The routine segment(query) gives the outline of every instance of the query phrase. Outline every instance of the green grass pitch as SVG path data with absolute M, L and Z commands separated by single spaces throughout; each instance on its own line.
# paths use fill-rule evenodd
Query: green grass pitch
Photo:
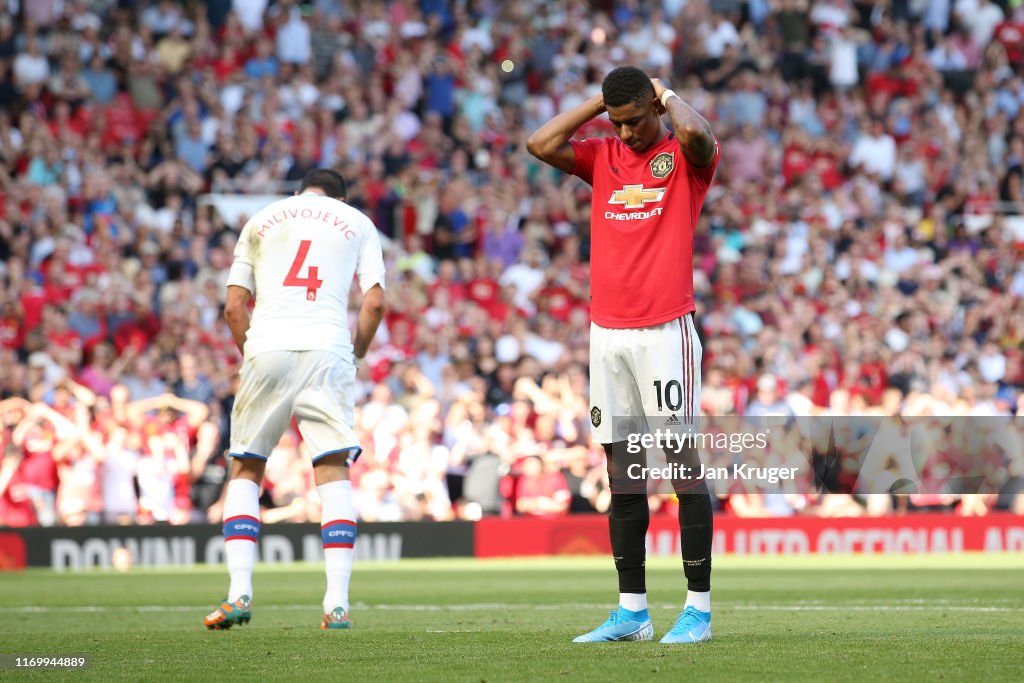
M 224 594 L 227 575 L 222 567 L 181 570 L 97 571 L 75 574 L 36 570 L 0 576 L 0 655 L 91 655 L 91 667 L 80 671 L 0 671 L 0 679 L 47 677 L 52 680 L 152 680 L 559 681 L 626 681 L 685 676 L 692 681 L 1020 680 L 1024 621 L 1024 555 L 943 555 L 923 557 L 717 558 L 714 576 L 714 642 L 693 646 L 661 646 L 657 642 L 573 645 L 572 637 L 599 624 L 616 601 L 615 576 L 610 560 L 579 558 L 520 560 L 449 560 L 357 563 L 352 585 L 353 631 L 318 631 L 323 578 L 317 566 L 257 567 L 253 622 L 226 632 L 206 632 L 200 620 Z M 659 560 L 648 563 L 648 587 L 657 639 L 671 626 L 685 592 L 679 563 Z

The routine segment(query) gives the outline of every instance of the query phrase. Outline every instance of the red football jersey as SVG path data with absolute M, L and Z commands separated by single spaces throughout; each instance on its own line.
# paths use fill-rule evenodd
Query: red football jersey
M 576 158 L 572 173 L 593 186 L 591 226 L 591 317 L 596 324 L 608 328 L 635 328 L 655 326 L 695 311 L 693 292 L 693 253 L 694 231 L 705 198 L 720 158 L 720 149 L 717 141 L 713 161 L 701 169 L 687 163 L 675 135 L 671 134 L 643 153 L 635 153 L 617 137 L 587 139 L 572 142 Z

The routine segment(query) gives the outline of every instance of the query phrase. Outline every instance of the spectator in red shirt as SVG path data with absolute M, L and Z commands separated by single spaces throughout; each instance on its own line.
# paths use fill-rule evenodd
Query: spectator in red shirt
M 1024 7 L 1018 6 L 1007 20 L 997 26 L 993 37 L 1002 44 L 1006 51 L 1007 58 L 1011 66 L 1016 67 L 1024 64 Z
M 125 413 L 131 427 L 144 433 L 146 437 L 168 433 L 174 433 L 182 436 L 186 442 L 190 442 L 196 431 L 209 415 L 210 411 L 206 403 L 182 398 L 170 393 L 166 393 L 156 397 L 134 401 L 125 406 Z M 155 416 L 151 411 L 156 411 Z
M 15 350 L 21 347 L 24 342 L 25 334 L 25 326 L 20 302 L 9 300 L 0 304 L 0 347 Z
M 44 404 L 36 403 L 29 409 L 26 417 L 12 433 L 12 442 L 21 449 L 24 455 L 18 467 L 18 474 L 25 494 L 32 503 L 39 525 L 52 526 L 57 522 L 56 507 L 56 494 L 59 482 L 56 459 L 62 458 L 75 442 L 75 428 L 72 422 Z
M 473 301 L 489 312 L 499 300 L 499 284 L 495 279 L 489 276 L 483 268 L 477 267 L 467 268 L 469 277 L 466 282 L 467 294 L 469 299 Z
M 544 462 L 539 456 L 529 456 L 522 464 L 522 472 L 517 481 L 516 490 L 516 512 L 523 515 L 540 516 L 560 515 L 567 513 L 571 500 L 571 495 L 565 478 L 555 463 L 546 470 Z
M 27 492 L 21 470 L 21 464 L 23 457 L 21 450 L 14 444 L 7 444 L 3 452 L 3 456 L 0 462 L 0 526 L 15 527 L 25 527 L 38 525 L 38 521 L 33 503 Z
M 456 304 L 467 298 L 467 288 L 465 283 L 456 279 L 456 265 L 454 261 L 450 260 L 444 260 L 439 263 L 437 274 L 437 278 L 429 288 L 430 295 L 434 295 L 439 290 L 446 290 L 448 297 L 449 304 Z
M 565 273 L 556 268 L 549 268 L 546 273 L 544 282 L 531 296 L 537 303 L 538 312 L 546 313 L 552 318 L 562 323 L 568 322 L 569 316 L 575 302 L 572 291 L 562 283 Z

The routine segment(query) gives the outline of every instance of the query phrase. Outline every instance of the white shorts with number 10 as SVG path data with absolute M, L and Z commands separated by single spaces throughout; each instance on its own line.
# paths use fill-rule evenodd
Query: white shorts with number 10
M 701 369 L 702 349 L 693 320 L 690 314 L 654 327 L 622 329 L 605 328 L 592 323 L 590 333 L 590 403 L 594 442 L 604 444 L 627 440 L 627 433 L 615 434 L 612 420 L 621 432 L 628 421 L 631 429 L 647 428 L 633 420 L 626 421 L 621 418 L 649 416 L 669 419 L 674 414 L 682 424 L 695 425 L 700 415 Z

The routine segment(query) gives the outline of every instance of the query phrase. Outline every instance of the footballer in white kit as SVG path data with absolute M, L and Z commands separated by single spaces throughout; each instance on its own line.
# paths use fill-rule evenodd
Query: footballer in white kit
M 301 194 L 281 200 L 260 211 L 245 225 L 237 244 L 228 284 L 256 293 L 256 303 L 245 341 L 245 361 L 232 417 L 231 456 L 266 459 L 294 415 L 314 462 L 333 451 L 349 450 L 354 458 L 360 450 L 352 430 L 355 369 L 351 334 L 348 323 L 349 290 L 355 275 L 363 292 L 384 284 L 384 264 L 376 228 L 367 216 L 338 200 L 318 194 Z
M 384 265 L 378 232 L 370 219 L 344 202 L 345 180 L 335 171 L 320 169 L 308 173 L 296 195 L 276 202 L 255 214 L 245 225 L 237 243 L 229 278 L 225 316 L 244 358 L 231 421 L 232 478 L 228 484 L 224 506 L 225 554 L 232 582 L 226 600 L 204 620 L 209 630 L 224 629 L 251 620 L 252 574 L 260 528 L 258 498 L 266 461 L 293 417 L 312 457 L 316 482 L 323 506 L 322 529 L 327 578 L 321 629 L 350 629 L 348 590 L 357 525 L 347 468 L 362 452 L 353 430 L 356 364 L 365 354 L 383 315 Z M 356 278 L 364 295 L 354 340 L 348 322 L 349 291 Z M 248 305 L 253 295 L 256 303 L 250 319 Z

